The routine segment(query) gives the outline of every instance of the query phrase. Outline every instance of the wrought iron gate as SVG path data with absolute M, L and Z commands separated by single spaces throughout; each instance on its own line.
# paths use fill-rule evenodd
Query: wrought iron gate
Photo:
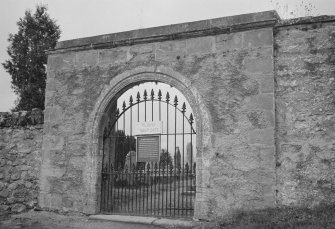
M 103 159 L 101 193 L 101 211 L 106 214 L 151 215 L 160 216 L 193 217 L 194 203 L 196 188 L 195 183 L 196 165 L 193 160 L 194 158 L 195 126 L 192 113 L 187 111 L 185 101 L 179 109 L 177 95 L 171 104 L 169 92 L 167 92 L 164 100 L 160 89 L 156 97 L 153 89 L 149 98 L 145 89 L 142 99 L 138 91 L 135 103 L 130 95 L 128 107 L 123 101 L 122 111 L 116 110 L 115 117 L 104 130 L 103 145 Z M 156 125 L 160 122 L 163 126 L 159 133 L 134 135 L 134 127 L 141 125 Z

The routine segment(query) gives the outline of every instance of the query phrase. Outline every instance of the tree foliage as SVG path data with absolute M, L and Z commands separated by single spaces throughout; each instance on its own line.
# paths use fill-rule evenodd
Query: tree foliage
M 17 21 L 18 31 L 16 34 L 10 34 L 8 40 L 10 44 L 7 49 L 7 53 L 11 57 L 2 64 L 6 71 L 10 74 L 12 79 L 11 82 L 14 92 L 18 95 L 18 99 L 16 102 L 16 107 L 12 110 L 30 110 L 33 108 L 37 108 L 44 109 L 44 105 L 46 78 L 46 69 L 47 57 L 46 50 L 49 50 L 55 47 L 57 42 L 60 37 L 60 30 L 55 20 L 51 19 L 47 12 L 47 7 L 38 5 L 34 14 L 32 14 L 30 10 L 25 11 L 25 16 Z
M 116 143 L 115 150 L 116 148 L 115 162 L 115 166 L 119 167 L 123 169 L 125 164 L 127 154 L 131 151 L 135 151 L 136 149 L 136 139 L 133 137 L 135 136 L 125 135 L 125 132 L 122 130 L 117 130 L 116 134 L 114 135 L 118 136 L 114 139 L 116 139 Z
M 160 166 L 164 167 L 164 168 L 168 166 L 172 166 L 172 158 L 169 152 L 164 150 L 163 149 L 160 155 L 160 163 L 159 161 Z

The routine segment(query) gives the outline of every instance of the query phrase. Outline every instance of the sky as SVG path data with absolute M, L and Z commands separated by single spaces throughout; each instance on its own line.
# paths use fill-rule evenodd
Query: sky
M 306 16 L 307 15 L 335 15 L 335 0 L 98 0 L 94 1 L 90 0 L 1 0 L 0 15 L 0 64 L 9 58 L 5 49 L 9 44 L 7 40 L 10 33 L 17 33 L 17 27 L 16 23 L 24 14 L 25 10 L 30 9 L 34 12 L 36 4 L 42 4 L 47 5 L 49 15 L 56 20 L 62 31 L 60 40 L 65 40 L 98 35 L 151 27 L 195 21 L 234 15 L 257 12 L 276 9 L 282 18 Z M 13 107 L 16 96 L 12 91 L 10 83 L 11 78 L 0 65 L 0 112 L 8 111 Z

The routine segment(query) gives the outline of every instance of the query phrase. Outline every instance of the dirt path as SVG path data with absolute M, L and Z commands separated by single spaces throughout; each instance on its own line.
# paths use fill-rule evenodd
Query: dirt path
M 60 215 L 55 213 L 42 211 L 41 212 L 31 211 L 30 212 L 24 213 L 17 215 L 13 215 L 10 217 L 0 219 L 0 229 L 155 229 L 162 228 L 155 226 L 151 225 L 137 224 L 121 223 L 117 222 L 101 221 L 88 220 L 88 217 L 84 216 L 68 216 Z

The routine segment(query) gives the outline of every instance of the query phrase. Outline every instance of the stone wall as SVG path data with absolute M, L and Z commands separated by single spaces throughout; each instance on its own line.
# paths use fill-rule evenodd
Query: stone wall
M 334 201 L 335 164 L 334 151 L 334 81 L 335 65 L 334 48 L 335 38 L 334 17 L 325 17 L 280 21 L 273 11 L 257 13 L 106 35 L 60 42 L 49 55 L 43 147 L 43 162 L 41 167 L 39 204 L 46 209 L 83 212 L 91 214 L 99 212 L 102 152 L 101 137 L 104 123 L 115 98 L 132 85 L 147 81 L 158 81 L 170 84 L 183 92 L 194 112 L 197 129 L 197 187 L 195 210 L 195 218 L 213 218 L 230 214 L 235 210 L 273 207 L 280 205 L 298 205 L 311 206 L 321 203 Z
M 195 218 L 212 218 L 228 214 L 234 210 L 270 207 L 275 206 L 275 166 L 274 121 L 273 25 L 277 19 L 275 12 L 270 11 L 256 14 L 250 14 L 204 21 L 87 38 L 61 42 L 48 58 L 48 73 L 45 108 L 45 134 L 43 142 L 43 154 L 44 158 L 42 166 L 40 203 L 42 207 L 67 211 L 78 211 L 92 214 L 100 211 L 99 204 L 101 161 L 101 146 L 98 141 L 101 134 L 94 131 L 99 125 L 99 118 L 106 111 L 104 101 L 110 99 L 132 84 L 150 80 L 155 80 L 167 83 L 182 91 L 192 107 L 197 127 L 197 186 Z
M 276 140 L 277 152 L 276 156 L 277 180 L 277 201 L 279 205 L 289 205 L 312 206 L 322 203 L 328 203 L 335 202 L 335 70 L 335 18 L 320 17 L 297 20 L 284 21 L 279 24 L 276 30 L 275 41 L 276 117 Z
M 38 204 L 39 182 L 41 159 L 41 150 L 43 131 L 43 115 L 42 111 L 36 109 L 30 112 L 1 113 L 0 116 L 0 215 L 8 212 L 17 213 L 34 207 Z

